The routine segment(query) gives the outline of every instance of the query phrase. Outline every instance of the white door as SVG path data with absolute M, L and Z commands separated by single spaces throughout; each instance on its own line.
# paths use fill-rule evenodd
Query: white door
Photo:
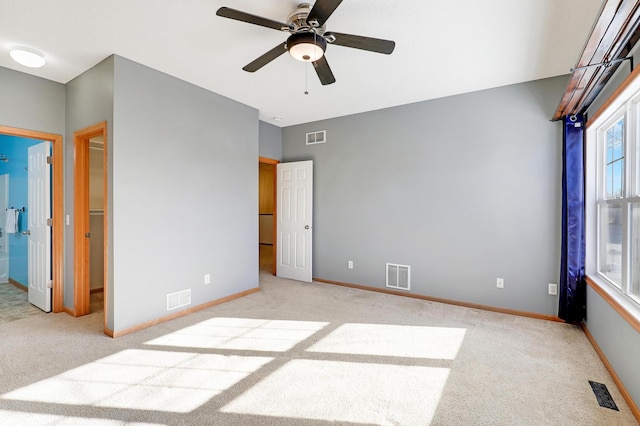
M 28 148 L 28 205 L 26 214 L 28 215 L 28 267 L 28 296 L 29 302 L 46 312 L 51 312 L 51 227 L 46 223 L 50 216 L 50 164 L 46 163 L 51 151 L 51 142 L 44 142 Z
M 301 162 L 281 163 L 277 164 L 277 231 L 278 235 L 277 248 L 277 276 L 308 282 L 312 282 L 312 210 L 313 188 L 313 161 L 302 161 Z
M 7 283 L 9 276 L 9 257 L 8 234 L 4 228 L 6 223 L 6 211 L 9 206 L 8 203 L 8 192 L 9 174 L 2 174 L 0 177 L 0 283 Z

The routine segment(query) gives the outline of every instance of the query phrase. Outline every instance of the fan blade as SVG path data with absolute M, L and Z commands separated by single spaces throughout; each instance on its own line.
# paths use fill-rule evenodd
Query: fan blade
M 242 68 L 248 72 L 255 72 L 287 51 L 284 43 L 280 43 L 274 48 L 264 54 Z
M 342 0 L 317 0 L 306 19 L 308 23 L 314 20 L 318 22 L 318 27 L 322 27 L 326 21 L 339 5 L 341 4 Z
M 283 28 L 287 28 L 287 24 L 282 23 L 265 18 L 253 15 L 240 11 L 226 7 L 222 7 L 216 11 L 216 15 L 227 18 L 249 23 L 252 24 L 278 30 L 282 30 Z
M 321 81 L 322 85 L 326 85 L 334 83 L 336 81 L 334 76 L 330 68 L 325 56 L 323 55 L 322 57 L 313 63 L 316 73 Z
M 324 34 L 325 38 L 335 37 L 335 40 L 331 44 L 375 52 L 385 54 L 391 54 L 395 47 L 395 42 L 393 41 L 373 38 L 341 33 L 332 32 Z

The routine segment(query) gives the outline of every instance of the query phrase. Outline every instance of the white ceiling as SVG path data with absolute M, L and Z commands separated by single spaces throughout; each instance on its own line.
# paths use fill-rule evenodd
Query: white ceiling
M 286 39 L 287 33 L 215 16 L 216 9 L 225 6 L 283 22 L 300 1 L 290 0 L 0 0 L 0 66 L 24 72 L 62 83 L 66 83 L 110 55 L 116 54 L 156 69 L 258 109 L 262 120 L 282 127 L 312 121 L 565 74 L 575 65 L 602 5 L 602 0 L 344 0 L 327 22 L 327 30 L 394 40 L 397 48 L 390 56 L 332 45 L 328 46 L 326 56 L 338 82 L 322 87 L 311 65 L 298 62 L 286 54 L 254 73 L 244 72 L 242 67 Z M 46 67 L 33 70 L 14 63 L 8 55 L 13 45 L 30 47 L 43 53 L 47 61 Z M 309 94 L 304 94 L 307 83 Z

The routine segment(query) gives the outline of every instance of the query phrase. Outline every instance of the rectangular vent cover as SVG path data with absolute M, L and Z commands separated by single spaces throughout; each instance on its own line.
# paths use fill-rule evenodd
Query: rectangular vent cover
M 171 293 L 167 295 L 167 311 L 190 305 L 191 303 L 191 290 L 187 289 L 179 292 Z
M 309 145 L 314 144 L 325 143 L 326 141 L 326 130 L 322 130 L 324 131 L 319 131 L 308 133 L 306 133 L 306 144 Z
M 589 381 L 592 389 L 596 397 L 598 403 L 600 407 L 611 409 L 616 411 L 620 411 L 619 410 L 612 397 L 605 384 L 600 383 L 592 381 Z
M 404 290 L 410 290 L 410 266 L 397 264 L 387 263 L 386 266 L 386 287 Z

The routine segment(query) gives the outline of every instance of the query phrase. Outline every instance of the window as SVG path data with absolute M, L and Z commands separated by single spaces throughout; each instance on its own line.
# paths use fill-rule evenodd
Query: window
M 590 229 L 587 221 L 587 232 L 595 232 L 595 240 L 587 238 L 587 246 L 591 240 L 595 245 L 595 271 L 598 276 L 618 290 L 625 298 L 636 303 L 640 302 L 640 198 L 637 193 L 640 188 L 636 179 L 639 174 L 636 153 L 640 151 L 636 148 L 640 140 L 637 130 L 640 126 L 640 86 L 633 95 L 614 105 L 615 110 L 602 114 L 594 123 L 590 123 L 587 135 L 587 179 L 594 179 L 597 184 L 591 186 L 595 203 L 589 204 L 589 194 L 587 194 L 587 208 L 595 210 L 594 229 Z M 589 167 L 589 152 L 595 145 L 595 167 Z M 586 184 L 589 192 L 590 185 Z

